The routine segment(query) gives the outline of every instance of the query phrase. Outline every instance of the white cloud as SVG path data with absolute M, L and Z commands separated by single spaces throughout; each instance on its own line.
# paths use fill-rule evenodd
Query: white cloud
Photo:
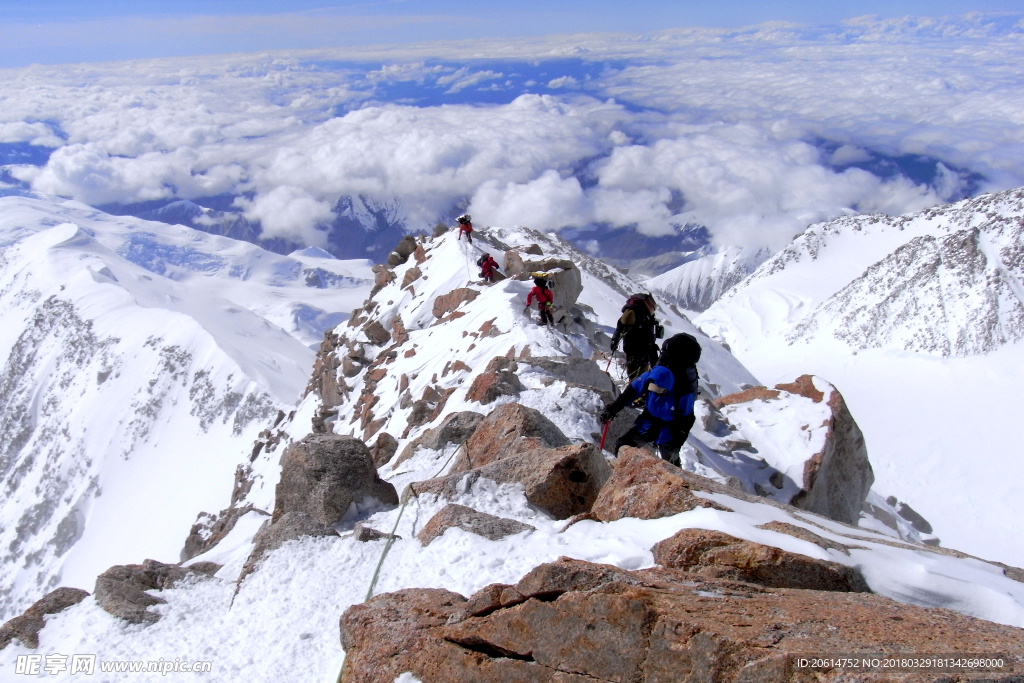
M 1019 79 L 1022 45 L 1020 27 L 979 18 L 881 22 L 864 19 L 824 30 L 777 24 L 738 30 L 678 30 L 644 36 L 572 36 L 573 49 L 589 59 L 613 59 L 623 67 L 589 74 L 587 97 L 564 89 L 559 96 L 524 95 L 507 104 L 416 106 L 380 102 L 395 83 L 471 98 L 481 84 L 515 85 L 516 64 L 546 59 L 565 42 L 555 37 L 382 48 L 257 54 L 7 70 L 0 79 L 0 142 L 59 145 L 42 171 L 20 167 L 11 171 L 35 189 L 95 204 L 247 193 L 246 214 L 262 221 L 269 234 L 320 241 L 317 227 L 341 195 L 363 195 L 379 203 L 397 200 L 411 228 L 429 227 L 456 203 L 471 199 L 474 214 L 492 224 L 511 222 L 549 229 L 592 222 L 633 225 L 646 234 L 665 234 L 673 223 L 706 223 L 719 241 L 777 244 L 812 222 L 851 210 L 905 212 L 954 196 L 965 187 L 959 167 L 986 175 L 992 190 L 1024 184 L 1024 86 Z M 886 180 L 856 168 L 833 169 L 880 156 L 921 155 L 942 161 L 931 189 L 899 176 Z M 519 88 L 543 83 L 566 89 L 583 76 L 550 70 L 523 75 Z M 480 65 L 480 53 L 517 61 Z
M 304 190 L 293 186 L 280 186 L 258 196 L 253 200 L 239 199 L 235 202 L 245 209 L 246 218 L 260 222 L 263 228 L 263 235 L 269 238 L 273 237 L 296 238 L 311 246 L 326 246 L 326 233 L 316 228 L 331 221 L 334 215 L 330 204 L 316 199 Z
M 520 225 L 543 231 L 557 230 L 564 227 L 585 225 L 592 220 L 592 214 L 578 180 L 574 177 L 562 178 L 556 171 L 548 170 L 536 179 L 526 183 L 500 183 L 496 181 L 485 181 L 473 196 L 469 209 L 479 222 L 486 225 Z

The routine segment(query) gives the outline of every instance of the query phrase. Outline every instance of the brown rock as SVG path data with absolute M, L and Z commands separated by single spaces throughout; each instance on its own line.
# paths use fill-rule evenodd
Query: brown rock
M 354 525 L 353 534 L 354 539 L 359 542 L 367 542 L 386 539 L 391 535 L 386 533 L 365 525 L 363 522 L 359 522 Z M 397 534 L 393 537 L 396 539 L 402 539 Z
M 211 515 L 207 513 L 200 513 L 196 522 L 192 527 L 179 556 L 179 561 L 184 562 L 208 551 L 218 544 L 233 529 L 239 518 L 254 510 L 258 513 L 268 515 L 264 511 L 256 509 L 251 503 L 223 510 L 217 515 Z
M 483 513 L 462 505 L 448 504 L 434 515 L 416 536 L 425 547 L 451 527 L 457 527 L 493 541 L 525 531 L 534 531 L 535 527 L 518 521 Z
M 392 327 L 391 338 L 394 344 L 404 344 L 409 338 L 408 333 L 400 316 L 396 315 L 392 322 Z
M 474 300 L 479 296 L 479 292 L 473 289 L 467 288 L 459 288 L 438 297 L 434 300 L 432 312 L 435 318 L 441 318 L 458 308 L 463 302 L 470 302 Z
M 387 504 L 398 504 L 398 496 L 393 485 L 379 478 L 369 450 L 363 442 L 353 437 L 330 434 L 312 434 L 292 444 L 285 450 L 281 460 L 281 477 L 277 486 L 273 518 L 276 522 L 285 513 L 293 511 L 305 513 L 321 524 L 329 526 L 339 521 L 353 503 L 358 503 L 368 496 Z
M 484 418 L 481 414 L 470 411 L 462 411 L 448 415 L 439 426 L 425 431 L 422 435 L 407 444 L 397 460 L 396 465 L 405 461 L 414 455 L 416 450 L 421 447 L 432 450 L 439 450 L 450 444 L 460 444 L 467 440 Z
M 714 490 L 714 483 L 707 479 L 684 471 L 641 449 L 624 446 L 620 450 L 611 475 L 594 504 L 591 513 L 595 519 L 606 522 L 628 517 L 651 519 L 669 516 L 701 507 L 708 507 L 721 510 L 729 509 L 712 501 L 694 495 L 693 491 L 705 491 Z
M 381 432 L 371 450 L 371 457 L 375 467 L 380 468 L 387 464 L 397 451 L 398 445 L 398 441 L 392 436 L 386 432 Z
M 476 377 L 467 392 L 467 400 L 478 402 L 484 405 L 489 404 L 501 396 L 516 396 L 524 387 L 515 372 L 518 368 L 516 361 L 508 357 L 499 357 L 492 358 L 486 367 L 484 372 Z
M 368 323 L 362 330 L 371 343 L 378 346 L 382 346 L 391 341 L 391 335 L 384 328 L 379 321 L 374 320 Z
M 684 529 L 652 547 L 655 561 L 662 566 L 686 570 L 710 578 L 726 578 L 758 584 L 769 587 L 849 592 L 869 592 L 866 582 L 857 570 L 838 563 L 816 559 L 777 548 L 739 539 L 721 532 L 698 529 Z
M 524 253 L 532 255 L 543 255 L 543 251 L 539 245 L 535 243 L 531 243 L 524 251 Z
M 603 456 L 593 444 L 583 443 L 555 449 L 535 449 L 504 458 L 465 473 L 461 472 L 413 484 L 416 494 L 431 493 L 443 498 L 452 498 L 482 478 L 501 483 L 519 483 L 523 485 L 526 499 L 533 505 L 549 513 L 557 519 L 565 519 L 590 509 L 602 485 L 608 478 L 610 469 Z
M 422 272 L 419 267 L 414 266 L 407 269 L 403 277 L 401 287 L 404 288 L 411 284 L 422 276 Z
M 954 678 L 944 674 L 797 668 L 795 655 L 852 653 L 963 654 L 967 636 L 973 654 L 1002 654 L 1017 668 L 1024 664 L 1024 630 L 986 622 L 942 609 L 923 609 L 870 594 L 775 588 L 701 578 L 680 570 L 656 569 L 631 572 L 609 566 L 565 559 L 533 569 L 504 600 L 506 586 L 488 586 L 469 599 L 444 590 L 408 590 L 379 596 L 348 609 L 341 619 L 341 637 L 346 653 L 342 683 L 390 683 L 406 671 L 425 683 L 671 683 L 838 682 L 1017 680 L 1017 673 L 958 673 Z
M 45 625 L 45 615 L 56 614 L 80 602 L 89 596 L 88 592 L 80 589 L 65 587 L 58 587 L 34 603 L 21 615 L 12 619 L 0 626 L 0 651 L 16 638 L 26 647 L 34 649 L 39 647 L 38 633 Z
M 427 258 L 424 248 L 422 244 L 417 244 L 416 248 L 413 253 L 413 257 L 418 264 L 422 264 Z
M 392 270 L 383 264 L 376 264 L 371 269 L 375 276 L 374 287 L 371 292 L 370 296 L 373 296 L 388 284 L 395 280 L 396 276 Z M 353 319 L 357 317 L 354 312 Z
M 460 453 L 449 473 L 467 471 L 519 453 L 546 448 L 556 448 L 569 445 L 570 441 L 558 428 L 540 412 L 517 403 L 501 405 L 479 421 L 468 440 L 464 452 Z

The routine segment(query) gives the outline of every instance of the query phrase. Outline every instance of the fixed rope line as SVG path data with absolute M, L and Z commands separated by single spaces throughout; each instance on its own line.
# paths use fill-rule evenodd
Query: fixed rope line
M 393 544 L 398 526 L 403 513 L 410 499 L 418 496 L 414 488 L 413 482 L 409 484 L 403 492 L 399 512 L 382 552 L 373 574 L 371 582 L 364 601 L 368 601 L 372 597 L 383 562 Z M 438 471 L 430 479 L 436 478 L 444 471 L 455 456 L 465 445 L 470 437 L 466 437 L 453 452 Z M 469 458 L 468 447 L 467 449 L 467 458 Z

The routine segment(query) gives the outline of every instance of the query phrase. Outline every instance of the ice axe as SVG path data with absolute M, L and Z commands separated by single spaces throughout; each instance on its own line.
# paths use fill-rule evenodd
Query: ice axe
M 603 451 L 603 449 L 605 442 L 607 433 L 611 419 L 605 422 L 600 443 L 599 449 Z

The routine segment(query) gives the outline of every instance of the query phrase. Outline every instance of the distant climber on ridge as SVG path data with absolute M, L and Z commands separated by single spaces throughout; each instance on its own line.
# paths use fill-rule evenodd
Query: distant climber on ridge
M 535 277 L 534 280 L 535 285 L 528 294 L 527 301 L 527 309 L 531 304 L 535 296 L 537 300 L 537 306 L 540 313 L 540 320 L 539 325 L 554 325 L 553 317 L 551 312 L 553 299 L 553 295 L 550 289 L 547 288 L 547 281 L 541 277 Z
M 498 268 L 498 264 L 490 254 L 485 252 L 477 262 L 477 264 L 481 269 L 481 277 L 485 282 L 492 283 L 495 281 L 495 272 Z
M 611 340 L 611 349 L 613 353 L 617 351 L 621 340 L 626 358 L 627 375 L 630 381 L 649 369 L 658 359 L 657 339 L 663 337 L 664 329 L 654 316 L 657 305 L 652 295 L 648 293 L 631 295 L 622 309 L 622 314 L 617 322 L 616 329 Z
M 469 243 L 472 243 L 472 237 L 473 227 L 471 221 L 471 216 L 468 214 L 463 214 L 456 219 L 459 225 L 459 232 L 457 240 L 461 240 L 462 235 L 465 234 Z
M 702 350 L 695 337 L 682 332 L 666 340 L 656 366 L 633 381 L 614 402 L 607 406 L 598 418 L 606 425 L 623 407 L 639 398 L 643 400 L 643 411 L 628 431 L 615 442 L 613 452 L 617 455 L 622 445 L 637 446 L 641 443 L 651 443 L 655 445 L 661 458 L 677 466 L 681 465 L 679 453 L 695 422 L 694 405 L 698 389 L 698 376 L 696 366 Z

